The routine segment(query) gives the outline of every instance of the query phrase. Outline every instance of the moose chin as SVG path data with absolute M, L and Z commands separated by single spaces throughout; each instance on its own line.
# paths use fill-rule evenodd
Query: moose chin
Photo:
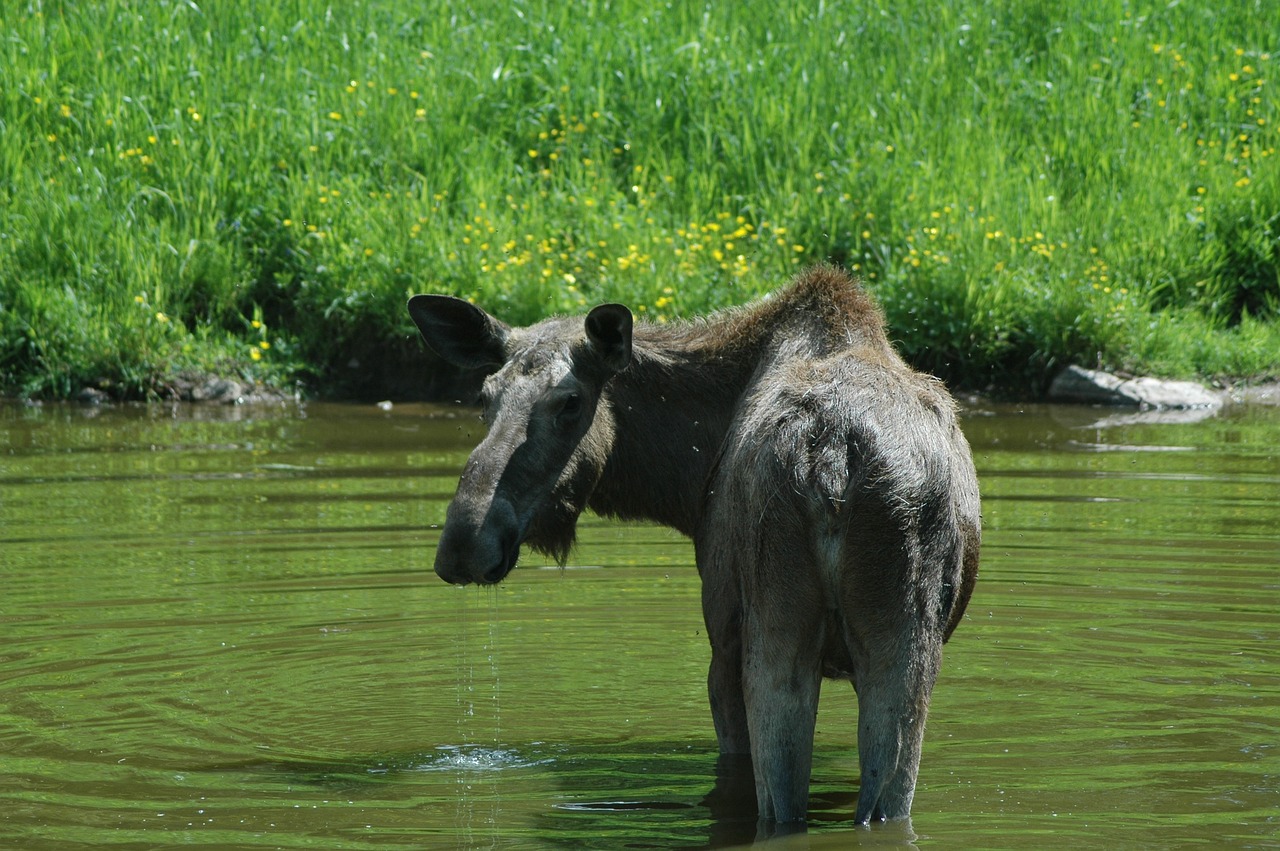
M 818 693 L 824 676 L 851 680 L 857 694 L 860 771 L 857 822 L 905 818 L 910 814 L 930 697 L 941 663 L 943 645 L 960 621 L 977 578 L 980 540 L 980 504 L 976 474 L 952 399 L 938 380 L 913 371 L 891 347 L 880 310 L 855 281 L 838 269 L 821 265 L 802 273 L 781 290 L 753 304 L 692 321 L 662 324 L 636 323 L 626 306 L 604 303 L 582 317 L 554 317 L 525 328 L 512 327 L 466 301 L 444 295 L 414 295 L 407 309 L 431 349 L 447 363 L 486 376 L 479 396 L 488 433 L 468 459 L 439 541 L 434 569 L 450 584 L 497 583 L 509 575 L 524 544 L 564 561 L 573 545 L 577 518 L 586 507 L 606 517 L 649 519 L 691 537 L 702 582 L 702 605 L 712 651 L 708 683 L 712 717 L 722 755 L 751 755 L 759 818 L 785 823 L 806 819 Z

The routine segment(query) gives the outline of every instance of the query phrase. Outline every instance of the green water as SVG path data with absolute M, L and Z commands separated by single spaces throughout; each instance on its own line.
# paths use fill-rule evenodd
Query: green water
M 756 825 L 732 793 L 707 800 L 715 782 L 714 739 L 704 692 L 707 651 L 690 544 L 665 529 L 582 520 L 581 545 L 565 571 L 528 558 L 500 589 L 450 588 L 430 573 L 435 539 L 465 454 L 480 436 L 475 419 L 424 406 L 359 407 L 313 404 L 302 407 L 0 408 L 0 847 L 240 848 L 695 847 L 751 842 Z M 1235 411 L 1197 424 L 1096 424 L 1106 413 L 1085 408 L 972 408 L 964 419 L 983 481 L 985 525 L 983 572 L 967 618 L 951 641 L 934 699 L 912 822 L 863 830 L 851 825 L 857 770 L 854 697 L 848 685 L 828 682 L 821 703 L 809 833 L 779 846 L 1060 847 L 1280 846 L 1280 410 Z

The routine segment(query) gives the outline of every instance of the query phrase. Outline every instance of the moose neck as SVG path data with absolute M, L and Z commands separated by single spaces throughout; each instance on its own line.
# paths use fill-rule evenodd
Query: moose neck
M 655 520 L 692 536 L 700 521 L 708 479 L 740 404 L 759 372 L 779 361 L 795 357 L 820 358 L 838 350 L 857 350 L 863 360 L 887 362 L 906 368 L 888 342 L 881 313 L 867 295 L 840 272 L 818 266 L 773 297 L 699 321 L 669 325 L 636 325 L 633 362 L 612 379 L 607 393 L 615 426 L 605 467 L 588 505 L 602 515 Z
M 624 518 L 654 520 L 692 537 L 700 517 L 706 483 L 731 422 L 736 402 L 751 371 L 740 363 L 728 364 L 706 359 L 697 352 L 664 353 L 655 359 L 638 350 L 635 361 L 610 383 L 609 401 L 614 422 L 613 442 L 602 475 L 589 503 L 597 513 Z

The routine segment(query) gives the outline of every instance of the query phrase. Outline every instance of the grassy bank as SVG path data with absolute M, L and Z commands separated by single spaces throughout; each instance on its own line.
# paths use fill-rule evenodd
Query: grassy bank
M 1280 62 L 1277 3 L 977 2 L 824 3 L 809 11 L 771 5 L 615 2 L 329 3 L 312 0 L 254 3 L 0 1 L 0 393 L 57 396 L 99 384 L 120 395 L 146 395 L 181 370 L 229 372 L 328 393 L 380 387 L 382 378 L 402 377 L 419 350 L 402 307 L 409 292 L 444 291 L 472 297 L 513 323 L 612 299 L 659 320 L 740 302 L 773 288 L 800 265 L 830 258 L 860 271 L 883 305 L 905 354 L 957 384 L 1038 390 L 1067 361 L 1169 375 L 1274 375 L 1280 350 L 1280 179 L 1275 78 Z

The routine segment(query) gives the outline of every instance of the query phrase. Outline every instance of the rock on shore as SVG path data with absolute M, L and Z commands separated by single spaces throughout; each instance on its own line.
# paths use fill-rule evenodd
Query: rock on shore
M 1223 406 L 1223 396 L 1195 382 L 1166 380 L 1144 377 L 1127 379 L 1102 371 L 1070 366 L 1056 377 L 1049 388 L 1049 399 L 1056 401 L 1135 407 L 1151 410 L 1215 409 Z

